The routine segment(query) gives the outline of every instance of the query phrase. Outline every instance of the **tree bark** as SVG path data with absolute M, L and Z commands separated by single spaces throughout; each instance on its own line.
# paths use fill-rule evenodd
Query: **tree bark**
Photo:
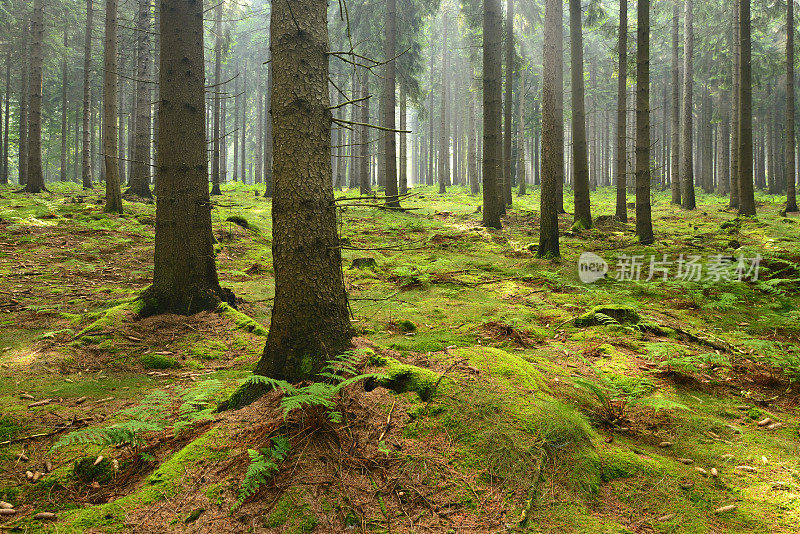
M 22 50 L 23 54 L 23 62 L 21 66 L 21 70 L 19 96 L 19 118 L 18 123 L 19 127 L 18 170 L 18 181 L 20 185 L 26 185 L 28 180 L 28 144 L 29 116 L 28 109 L 30 94 L 30 54 L 31 25 L 29 20 L 23 15 L 21 32 L 23 36 Z
M 563 183 L 564 171 L 563 68 L 563 7 L 562 0 L 546 0 L 545 7 L 543 79 L 542 107 L 541 204 L 540 239 L 537 256 L 541 258 L 560 258 L 558 218 L 560 210 L 559 190 Z
M 682 205 L 684 209 L 692 210 L 696 208 L 694 185 L 693 135 L 693 49 L 694 42 L 693 25 L 693 0 L 685 0 L 684 43 L 684 80 L 682 114 L 681 120 L 682 124 L 682 134 L 680 150 L 681 156 L 681 163 L 680 170 L 682 190 Z
M 341 248 L 336 226 L 329 145 L 332 115 L 329 109 L 327 2 L 320 0 L 294 0 L 291 5 L 287 2 L 274 2 L 271 17 L 271 45 L 273 64 L 272 104 L 274 127 L 274 153 L 273 248 L 276 288 L 272 320 L 264 353 L 255 370 L 259 374 L 294 382 L 316 377 L 328 360 L 346 350 L 354 333 L 351 325 L 341 265 Z
M 786 88 L 786 104 L 787 108 L 786 121 L 786 157 L 787 199 L 786 212 L 798 212 L 798 207 L 796 197 L 796 159 L 795 112 L 795 90 L 794 47 L 795 35 L 794 12 L 794 0 L 787 0 L 787 38 L 786 49 L 787 65 Z
M 404 196 L 408 191 L 408 134 L 400 133 L 399 140 L 399 163 L 398 167 L 399 171 L 399 193 Z M 401 131 L 407 131 L 407 99 L 405 86 L 401 86 L 400 91 L 400 99 L 399 108 L 400 124 L 399 126 Z
M 34 0 L 32 23 L 32 36 L 30 58 L 29 110 L 28 127 L 27 180 L 25 191 L 29 193 L 35 193 L 46 191 L 42 166 L 42 102 L 43 68 L 44 17 L 43 8 L 43 0 Z
M 386 24 L 385 49 L 385 59 L 386 63 L 384 73 L 384 115 L 383 119 L 384 127 L 390 130 L 396 130 L 395 114 L 396 110 L 396 65 L 395 61 L 397 36 L 397 15 L 396 0 L 386 0 L 387 17 Z M 386 131 L 384 136 L 385 188 L 386 206 L 399 208 L 400 204 L 398 196 L 397 150 L 397 143 L 396 134 L 392 131 Z
M 524 133 L 525 127 L 525 109 L 526 87 L 526 72 L 524 69 L 520 74 L 519 80 L 520 86 L 518 97 L 517 145 L 517 154 L 516 177 L 519 188 L 519 195 L 523 196 L 527 194 L 527 185 L 525 143 Z
M 516 57 L 514 35 L 514 0 L 507 0 L 507 11 L 505 33 L 505 86 L 503 134 L 503 198 L 505 205 L 509 206 L 513 205 L 512 184 L 512 176 L 513 110 L 513 85 L 516 66 L 514 61 Z
M 128 192 L 143 198 L 153 198 L 149 186 L 151 174 L 151 134 L 152 120 L 151 103 L 152 97 L 149 83 L 147 82 L 151 75 L 150 64 L 151 51 L 150 36 L 151 0 L 139 0 L 137 22 L 137 72 L 135 114 L 134 148 L 130 176 L 130 188 Z
M 502 228 L 501 217 L 503 205 L 503 153 L 501 129 L 502 58 L 502 21 L 500 0 L 484 0 L 483 27 L 483 111 L 483 226 L 498 229 Z
M 216 307 L 221 300 L 234 303 L 233 294 L 219 286 L 212 240 L 211 207 L 208 184 L 208 159 L 206 150 L 203 27 L 203 4 L 192 0 L 163 0 L 160 18 L 161 52 L 159 60 L 160 100 L 157 180 L 158 186 L 153 284 L 144 294 L 150 312 L 167 311 L 182 314 L 190 314 Z
M 215 43 L 214 84 L 213 90 L 214 92 L 212 156 L 212 184 L 211 195 L 221 195 L 220 184 L 221 160 L 220 162 L 221 138 L 222 134 L 220 130 L 221 120 L 220 121 L 221 101 L 220 94 L 223 90 L 221 83 L 222 45 L 222 30 L 223 2 L 220 1 L 215 8 L 215 32 L 216 36 Z
M 449 167 L 450 155 L 450 145 L 449 124 L 447 116 L 448 102 L 448 85 L 449 85 L 447 64 L 449 21 L 447 11 L 442 13 L 442 30 L 443 34 L 442 55 L 442 60 L 440 124 L 440 137 L 438 175 L 439 193 L 442 194 L 446 193 L 446 188 L 450 181 L 450 171 Z
M 64 50 L 61 64 L 62 84 L 61 121 L 61 137 L 60 172 L 60 182 L 67 182 L 67 160 L 68 140 L 67 117 L 68 113 L 67 90 L 68 85 L 67 72 L 67 60 L 66 56 L 68 47 L 68 26 L 66 22 L 66 13 L 63 34 L 63 42 Z
M 264 173 L 265 189 L 264 198 L 271 198 L 273 195 L 274 185 L 273 166 L 274 162 L 273 151 L 274 146 L 273 137 L 274 133 L 271 103 L 271 98 L 273 83 L 273 73 L 272 62 L 270 61 L 267 67 L 267 80 L 265 104 L 265 116 L 264 161 Z
M 732 119 L 731 130 L 732 135 L 731 148 L 730 198 L 729 208 L 739 209 L 739 144 L 740 134 L 739 130 L 740 110 L 740 89 L 741 81 L 740 67 L 741 61 L 739 41 L 740 41 L 740 18 L 739 5 L 741 0 L 734 0 L 733 31 L 732 47 L 733 59 L 732 88 L 732 98 L 731 115 Z
M 361 105 L 361 121 L 362 125 L 359 128 L 360 133 L 359 137 L 360 155 L 360 169 L 359 173 L 360 177 L 360 195 L 367 195 L 371 193 L 370 155 L 369 146 L 369 131 L 367 125 L 370 119 L 370 113 L 369 109 L 370 105 L 369 80 L 370 73 L 367 71 L 363 71 L 361 86 L 362 91 L 361 98 L 364 99 Z
M 651 185 L 650 150 L 651 141 L 650 134 L 650 29 L 649 0 L 638 0 L 637 49 L 637 79 L 636 144 L 636 233 L 641 244 L 652 244 L 654 240 L 651 219 L 650 186 Z
M 106 0 L 104 51 L 104 79 L 103 102 L 103 156 L 106 186 L 104 211 L 122 213 L 121 187 L 118 161 L 117 102 L 118 81 L 117 72 L 117 0 Z
M 11 81 L 10 69 L 11 61 L 11 51 L 9 46 L 6 54 L 5 73 L 5 94 L 4 133 L 2 141 L 2 152 L 3 156 L 0 165 L 0 171 L 5 179 L 4 184 L 9 182 L 9 161 L 10 111 L 10 103 Z
M 751 37 L 750 0 L 739 0 L 740 6 L 739 43 L 740 47 L 739 126 L 739 180 L 739 214 L 746 216 L 756 216 L 753 181 L 753 150 L 752 127 L 752 81 L 751 58 Z
M 571 96 L 572 103 L 573 167 L 573 183 L 575 208 L 574 221 L 576 226 L 586 229 L 591 228 L 592 223 L 589 188 L 589 171 L 587 146 L 583 52 L 581 0 L 569 0 L 570 18 L 570 35 L 572 87 Z
M 84 43 L 83 90 L 82 131 L 82 185 L 84 189 L 92 189 L 92 168 L 91 147 L 92 143 L 91 132 L 91 55 L 92 43 L 93 9 L 92 0 L 86 0 L 87 16 Z
M 672 30 L 672 91 L 671 114 L 671 178 L 671 204 L 681 205 L 681 191 L 680 172 L 681 158 L 680 145 L 681 141 L 680 104 L 680 76 L 679 53 L 679 22 L 680 12 L 679 5 L 682 0 L 674 0 Z

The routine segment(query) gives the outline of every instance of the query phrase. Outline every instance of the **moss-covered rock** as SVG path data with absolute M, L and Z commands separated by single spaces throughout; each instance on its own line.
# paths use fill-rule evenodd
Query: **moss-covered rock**
M 642 321 L 642 317 L 636 309 L 630 306 L 622 305 L 601 305 L 593 308 L 588 312 L 583 314 L 575 319 L 574 324 L 579 327 L 585 327 L 605 324 L 602 316 L 606 316 L 610 317 L 620 324 L 637 324 Z
M 140 356 L 140 362 L 145 369 L 156 369 L 160 370 L 176 368 L 181 365 L 174 359 L 166 355 L 156 354 L 151 353 Z
M 374 355 L 370 357 L 370 364 L 385 368 L 383 378 L 378 381 L 379 385 L 400 393 L 411 392 L 416 392 L 423 401 L 427 401 L 434 393 L 440 378 L 439 374 L 431 370 L 408 364 L 404 364 L 393 358 L 381 355 Z M 440 388 L 444 384 L 445 378 L 439 384 Z
M 93 456 L 81 458 L 75 461 L 74 468 L 74 473 L 77 479 L 86 483 L 97 482 L 102 484 L 111 481 L 114 476 L 114 468 L 111 460 L 104 458 L 98 463 L 95 463 L 98 457 Z

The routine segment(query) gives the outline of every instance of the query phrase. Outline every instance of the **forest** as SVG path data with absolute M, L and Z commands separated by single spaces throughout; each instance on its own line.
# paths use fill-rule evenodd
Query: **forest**
M 414 533 L 786 534 L 800 531 L 800 217 L 797 202 L 798 147 L 795 0 L 130 0 L 0 0 L 0 531 L 26 533 Z

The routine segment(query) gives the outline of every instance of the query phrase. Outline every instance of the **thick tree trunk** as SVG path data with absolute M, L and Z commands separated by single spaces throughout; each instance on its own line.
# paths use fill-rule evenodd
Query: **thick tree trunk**
M 502 227 L 501 216 L 503 205 L 503 156 L 501 126 L 502 64 L 502 20 L 500 0 L 484 0 L 483 27 L 483 144 L 483 226 L 498 229 Z
M 30 58 L 30 78 L 28 132 L 27 177 L 26 192 L 35 193 L 46 191 L 42 166 L 42 102 L 43 68 L 44 17 L 43 8 L 43 0 L 34 0 L 34 4 L 32 20 L 32 36 Z
M 60 182 L 67 182 L 67 162 L 68 138 L 67 117 L 68 113 L 67 90 L 68 85 L 67 72 L 67 61 L 66 54 L 68 47 L 68 29 L 65 16 L 65 22 L 63 36 L 63 40 L 64 50 L 61 65 L 62 82 L 61 123 L 61 142 L 60 165 Z
M 118 161 L 119 157 L 117 123 L 117 95 L 118 87 L 117 64 L 117 0 L 106 0 L 106 7 L 104 50 L 104 79 L 103 102 L 103 157 L 105 171 L 106 191 L 105 197 L 106 203 L 104 208 L 106 212 L 113 212 L 122 213 L 122 206 L 120 177 Z
M 137 75 L 136 90 L 134 148 L 130 176 L 130 188 L 128 192 L 144 198 L 153 198 L 149 187 L 151 172 L 151 133 L 152 119 L 151 104 L 152 96 L 148 80 L 151 76 L 150 65 L 151 50 L 150 39 L 151 0 L 139 0 L 137 22 Z
M 273 121 L 271 109 L 271 98 L 273 81 L 273 72 L 271 60 L 267 66 L 267 81 L 265 93 L 264 112 L 264 128 L 265 132 L 264 139 L 264 175 L 265 189 L 264 198 L 272 198 L 274 186 L 273 167 Z
M 650 128 L 650 29 L 649 0 L 638 0 L 637 49 L 637 83 L 636 138 L 636 234 L 642 244 L 650 244 L 654 242 L 651 218 L 650 187 L 651 183 L 650 158 L 651 135 Z
M 739 43 L 740 47 L 739 126 L 739 180 L 739 215 L 756 216 L 753 182 L 753 150 L 752 127 L 752 81 L 751 58 L 751 35 L 750 0 L 739 0 L 740 6 Z
M 786 88 L 786 104 L 787 108 L 786 119 L 786 158 L 787 197 L 786 212 L 798 212 L 796 196 L 796 160 L 795 113 L 795 94 L 794 43 L 795 39 L 794 8 L 794 0 L 787 0 L 787 38 L 786 49 L 787 65 Z
M 574 221 L 576 226 L 585 229 L 591 228 L 592 223 L 589 188 L 589 171 L 587 147 L 583 52 L 581 0 L 569 0 L 570 18 L 570 35 L 572 87 L 571 96 L 572 103 L 573 167 L 573 183 L 575 208 Z
M 512 187 L 513 157 L 512 153 L 513 133 L 513 85 L 516 66 L 515 61 L 516 55 L 514 37 L 514 0 L 507 0 L 507 8 L 505 32 L 505 86 L 503 134 L 503 198 L 506 205 L 511 206 L 513 202 Z
M 680 77 L 679 54 L 679 5 L 682 0 L 674 0 L 672 30 L 672 79 L 671 122 L 671 174 L 670 178 L 671 184 L 671 203 L 681 205 L 681 192 L 680 171 L 681 159 L 680 144 L 681 140 L 680 117 Z
M 386 0 L 387 17 L 386 24 L 385 49 L 385 59 L 386 63 L 384 74 L 384 116 L 382 122 L 387 130 L 396 130 L 395 116 L 396 110 L 396 65 L 395 61 L 397 34 L 397 15 L 396 0 Z M 396 134 L 392 131 L 386 131 L 384 137 L 385 187 L 386 205 L 390 207 L 400 207 L 398 194 L 397 153 L 397 143 Z
M 351 326 L 341 265 L 340 243 L 336 225 L 329 146 L 332 114 L 329 110 L 327 3 L 321 0 L 294 0 L 291 6 L 283 1 L 273 4 L 271 24 L 271 45 L 273 64 L 272 106 L 274 125 L 274 166 L 275 194 L 273 204 L 273 249 L 276 289 L 272 320 L 264 353 L 255 370 L 259 374 L 295 382 L 316 377 L 328 360 L 346 350 L 354 333 Z
M 564 165 L 563 73 L 563 7 L 562 0 L 546 0 L 545 8 L 542 110 L 542 175 L 540 238 L 537 256 L 544 258 L 560 258 L 558 218 L 560 204 L 559 191 L 563 183 Z
M 682 135 L 680 148 L 681 156 L 681 163 L 680 170 L 682 190 L 682 205 L 684 209 L 694 210 L 696 206 L 695 200 L 694 181 L 693 140 L 693 53 L 694 46 L 693 19 L 693 0 L 685 0 L 684 69 L 684 80 L 682 114 L 681 120 L 682 124 Z
M 203 5 L 191 0 L 162 0 L 160 27 L 162 49 L 159 60 L 160 91 L 159 136 L 157 176 L 158 186 L 153 284 L 143 297 L 152 312 L 167 311 L 182 314 L 190 314 L 216 307 L 221 300 L 235 302 L 232 294 L 219 286 L 212 240 L 211 207 L 208 185 L 208 159 L 206 150 L 203 27 Z

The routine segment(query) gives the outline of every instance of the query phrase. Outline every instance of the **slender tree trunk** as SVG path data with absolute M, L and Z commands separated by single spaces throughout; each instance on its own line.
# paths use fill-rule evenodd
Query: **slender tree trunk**
M 740 72 L 741 54 L 739 43 L 740 39 L 740 19 L 739 4 L 741 0 L 734 0 L 733 13 L 734 11 L 732 48 L 733 60 L 732 87 L 732 98 L 731 115 L 732 119 L 731 130 L 732 135 L 731 148 L 730 198 L 729 208 L 739 209 L 739 145 L 740 133 L 739 129 L 740 111 L 740 94 L 741 76 Z
M 385 59 L 386 63 L 384 73 L 384 115 L 383 119 L 384 127 L 390 130 L 396 130 L 395 116 L 396 112 L 396 65 L 394 58 L 396 54 L 397 28 L 396 29 L 397 15 L 396 0 L 386 0 L 387 17 L 386 24 L 385 49 Z M 386 131 L 384 137 L 385 189 L 386 205 L 390 207 L 400 207 L 398 195 L 397 150 L 397 143 L 396 134 L 392 131 Z
M 730 184 L 730 114 L 730 98 L 726 91 L 722 91 L 720 95 L 720 105 L 721 115 L 719 124 L 718 147 L 718 158 L 717 173 L 718 179 L 717 190 L 718 194 L 724 196 L 729 194 Z
M 5 109 L 4 118 L 5 122 L 4 129 L 4 134 L 2 142 L 2 154 L 3 152 L 2 162 L 0 162 L 2 174 L 5 178 L 5 183 L 9 183 L 9 162 L 10 110 L 11 77 L 10 73 L 11 57 L 11 51 L 9 46 L 6 54 L 5 75 Z
M 156 207 L 156 228 L 153 283 L 143 297 L 152 312 L 167 311 L 182 314 L 190 314 L 216 307 L 221 300 L 234 303 L 233 294 L 219 286 L 212 241 L 211 206 L 208 185 L 208 158 L 206 150 L 203 26 L 203 4 L 189 0 L 162 0 L 162 11 L 160 16 L 161 52 L 159 60 L 160 95 L 158 163 L 157 170 L 158 193 Z
M 570 37 L 572 88 L 571 95 L 572 102 L 573 168 L 574 175 L 573 182 L 575 208 L 574 221 L 577 227 L 587 229 L 592 227 L 589 187 L 589 172 L 587 148 L 583 51 L 581 0 L 569 0 L 570 14 Z
M 408 134 L 400 133 L 399 144 L 399 193 L 404 196 L 408 191 Z M 407 127 L 407 99 L 405 86 L 401 86 L 400 91 L 400 101 L 399 105 L 400 123 L 400 131 L 406 131 Z
M 68 113 L 67 90 L 68 85 L 67 72 L 67 60 L 66 56 L 68 47 L 68 27 L 65 16 L 63 39 L 64 50 L 61 65 L 62 82 L 61 131 L 61 141 L 60 182 L 67 182 L 67 162 L 68 138 L 67 117 Z
M 448 92 L 448 77 L 446 57 L 448 53 L 448 42 L 449 20 L 446 10 L 442 15 L 442 30 L 443 34 L 442 57 L 442 69 L 441 108 L 439 159 L 438 181 L 440 194 L 446 193 L 446 186 L 449 185 L 450 178 L 449 174 L 450 148 L 449 124 L 447 118 L 447 111 L 449 95 Z
M 117 93 L 118 89 L 117 64 L 117 0 L 106 0 L 105 34 L 104 45 L 104 79 L 103 102 L 103 157 L 105 173 L 106 189 L 104 211 L 122 213 L 121 187 L 118 160 L 119 155 L 118 144 L 117 108 L 118 102 Z
M 786 48 L 787 66 L 786 89 L 786 105 L 787 109 L 786 120 L 786 158 L 787 197 L 786 212 L 798 212 L 796 197 L 796 160 L 795 115 L 795 98 L 794 39 L 795 35 L 794 12 L 794 0 L 787 0 L 787 39 Z
M 43 68 L 44 17 L 43 8 L 43 0 L 34 0 L 34 4 L 32 20 L 32 33 L 30 65 L 30 82 L 29 101 L 27 182 L 25 191 L 31 193 L 46 191 L 42 166 L 42 102 Z
M 265 189 L 264 198 L 271 198 L 273 194 L 273 139 L 271 110 L 270 106 L 272 89 L 272 71 L 271 62 L 267 66 L 267 79 L 264 94 L 264 139 L 263 154 L 264 166 L 263 170 L 264 174 Z
M 516 177 L 519 188 L 519 195 L 523 196 L 527 194 L 526 156 L 525 151 L 525 139 L 524 135 L 525 125 L 525 108 L 526 86 L 526 70 L 523 70 L 520 74 L 519 80 L 520 86 L 518 97 L 517 145 L 517 154 Z
M 750 0 L 739 0 L 740 4 L 739 44 L 740 48 L 740 74 L 739 141 L 739 214 L 746 216 L 756 216 L 753 182 L 753 150 L 752 127 L 752 98 L 751 41 L 751 35 Z
M 366 70 L 362 75 L 362 94 L 361 98 L 365 99 L 361 104 L 361 121 L 362 125 L 360 128 L 360 167 L 360 195 L 367 195 L 371 193 L 370 153 L 369 146 L 369 131 L 366 125 L 370 122 L 370 117 L 369 104 L 370 106 L 369 79 L 370 73 Z
M 650 187 L 651 183 L 650 156 L 651 137 L 650 126 L 650 29 L 649 0 L 638 0 L 637 49 L 637 78 L 636 143 L 636 234 L 642 244 L 650 244 L 654 242 L 651 218 Z
M 233 158 L 232 162 L 233 168 L 233 181 L 238 181 L 239 175 L 239 129 L 240 107 L 239 79 L 237 76 L 234 80 L 234 109 L 233 113 L 234 117 L 234 131 L 232 132 L 233 138 Z
M 21 66 L 22 71 L 20 79 L 19 102 L 19 117 L 18 180 L 20 185 L 26 185 L 28 180 L 28 160 L 29 144 L 28 140 L 29 120 L 29 108 L 31 71 L 30 66 L 31 53 L 30 46 L 31 27 L 30 22 L 27 18 L 23 17 L 22 28 L 23 42 L 22 46 L 23 56 L 23 62 Z
M 151 135 L 152 119 L 151 104 L 152 96 L 148 80 L 151 76 L 150 65 L 151 50 L 150 37 L 151 0 L 139 0 L 137 22 L 137 75 L 136 90 L 134 146 L 130 176 L 130 188 L 128 192 L 143 198 L 153 198 L 149 187 L 151 172 Z
M 679 17 L 680 13 L 679 6 L 681 0 L 674 0 L 672 30 L 672 89 L 671 114 L 671 174 L 670 178 L 671 184 L 672 204 L 681 205 L 681 189 L 680 172 L 681 158 L 680 145 L 681 141 L 680 104 L 680 77 L 679 54 Z
M 241 180 L 243 184 L 247 183 L 246 167 L 247 167 L 246 147 L 247 121 L 247 64 L 245 59 L 245 64 L 243 70 L 243 88 L 241 98 L 241 107 L 242 111 L 241 126 Z
M 512 170 L 513 114 L 513 88 L 515 71 L 516 67 L 515 62 L 516 54 L 514 36 L 514 0 L 507 0 L 507 10 L 505 34 L 505 63 L 506 67 L 505 74 L 504 122 L 503 143 L 503 197 L 506 205 L 511 206 L 513 202 L 512 187 Z
M 682 205 L 685 210 L 695 210 L 693 143 L 693 53 L 694 46 L 693 19 L 693 0 L 685 0 L 684 69 L 684 81 L 682 115 L 681 119 L 682 125 L 682 136 L 680 149 L 681 155 L 681 165 L 680 169 L 682 189 Z
M 220 114 L 221 108 L 221 101 L 220 94 L 223 90 L 221 85 L 222 45 L 222 14 L 223 2 L 219 2 L 215 9 L 215 32 L 216 36 L 215 43 L 214 81 L 213 120 L 212 161 L 212 186 L 211 195 L 221 195 L 220 184 L 221 160 L 220 162 L 221 138 L 222 134 L 220 130 L 221 120 Z
M 502 20 L 500 0 L 484 0 L 483 27 L 483 105 L 484 109 L 483 118 L 483 226 L 498 229 L 502 227 L 501 216 L 503 193 L 501 188 L 503 184 L 503 153 L 501 128 L 502 62 Z
M 329 150 L 331 117 L 329 112 L 327 2 L 319 0 L 294 0 L 291 7 L 286 1 L 273 3 L 271 34 L 274 80 L 272 98 L 275 144 L 274 161 L 275 197 L 273 203 L 273 253 L 276 283 L 276 292 L 270 330 L 264 353 L 255 370 L 259 374 L 295 382 L 316 377 L 329 359 L 347 349 L 353 334 L 341 266 L 340 240 L 337 231 L 335 210 L 330 209 L 333 202 L 332 173 Z
M 559 187 L 563 184 L 564 166 L 563 73 L 563 0 L 546 0 L 545 5 L 544 45 L 542 111 L 542 176 L 540 238 L 537 256 L 544 258 L 556 258 L 560 256 L 558 219 L 559 209 Z
M 468 155 L 467 170 L 470 186 L 470 193 L 473 195 L 480 193 L 480 186 L 477 169 L 477 141 L 476 108 L 475 90 L 471 90 L 468 96 L 468 144 L 467 151 Z

